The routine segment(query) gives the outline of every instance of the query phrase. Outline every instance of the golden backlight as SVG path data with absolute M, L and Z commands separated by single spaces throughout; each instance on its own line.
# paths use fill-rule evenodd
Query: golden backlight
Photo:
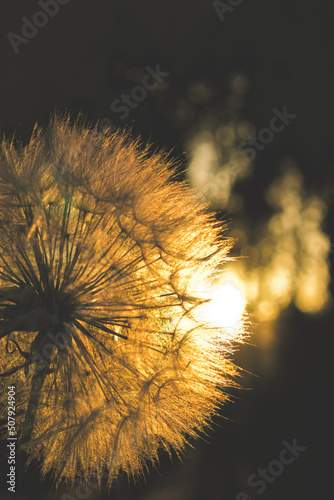
M 239 324 L 243 314 L 245 306 L 245 300 L 240 290 L 231 282 L 228 282 L 221 286 L 214 291 L 212 300 L 206 307 L 206 314 L 210 320 L 219 326 L 230 328 L 237 328 Z
M 202 318 L 215 326 L 224 328 L 230 333 L 237 333 L 241 325 L 244 314 L 246 303 L 242 290 L 242 285 L 232 276 L 219 281 L 218 284 L 214 285 L 207 289 L 205 294 L 208 300 L 200 309 Z

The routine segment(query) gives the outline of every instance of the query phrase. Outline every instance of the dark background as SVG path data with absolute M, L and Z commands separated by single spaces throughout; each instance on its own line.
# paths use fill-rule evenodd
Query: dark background
M 185 140 L 193 126 L 206 114 L 225 107 L 228 97 L 230 75 L 241 73 L 248 77 L 250 85 L 242 111 L 243 117 L 260 129 L 269 122 L 274 107 L 281 109 L 285 106 L 298 117 L 256 159 L 251 177 L 239 186 L 249 219 L 256 221 L 271 213 L 263 195 L 265 189 L 278 172 L 280 158 L 289 155 L 298 163 L 307 189 L 323 195 L 328 207 L 324 233 L 333 236 L 334 151 L 333 147 L 334 85 L 333 57 L 334 41 L 334 3 L 330 0 L 316 2 L 301 0 L 245 0 L 221 21 L 211 1 L 199 0 L 140 1 L 120 0 L 70 0 L 44 27 L 15 53 L 7 36 L 9 32 L 21 34 L 24 16 L 31 20 L 40 7 L 35 0 L 2 0 L 0 7 L 1 44 L 0 53 L 0 128 L 7 136 L 15 132 L 23 140 L 28 139 L 35 122 L 46 123 L 55 107 L 61 111 L 84 112 L 90 121 L 111 120 L 115 126 L 129 126 L 144 139 L 169 150 L 187 167 Z M 176 456 L 172 462 L 162 453 L 159 471 L 152 471 L 136 486 L 122 477 L 109 493 L 91 494 L 90 499 L 200 500 L 237 499 L 240 492 L 248 493 L 250 499 L 308 499 L 331 498 L 333 494 L 332 369 L 332 353 L 330 343 L 333 333 L 333 315 L 330 308 L 315 316 L 302 313 L 291 303 L 270 326 L 256 322 L 251 328 L 253 346 L 243 346 L 236 356 L 236 363 L 246 370 L 242 385 L 250 390 L 239 391 L 234 403 L 224 407 L 214 424 L 207 437 L 187 449 L 182 462 Z M 110 108 L 112 101 L 141 83 L 147 65 L 155 68 L 157 64 L 170 75 L 123 121 Z M 261 495 L 247 485 L 248 476 L 278 457 L 285 440 L 292 443 L 293 439 L 307 448 Z M 50 482 L 40 483 L 37 470 L 30 470 L 26 478 L 18 478 L 18 493 L 7 498 L 60 500 L 62 492 L 49 494 Z M 189 90 L 195 82 L 203 82 L 212 89 L 210 97 L 202 101 L 189 99 Z M 261 347 L 261 330 L 271 327 L 275 339 L 268 351 Z M 233 229 L 233 213 L 220 209 L 217 218 L 228 218 Z M 3 459 L 2 477 L 8 467 Z

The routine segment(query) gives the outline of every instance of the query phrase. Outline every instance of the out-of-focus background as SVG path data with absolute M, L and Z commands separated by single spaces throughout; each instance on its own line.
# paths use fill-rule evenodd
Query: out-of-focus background
M 334 102 L 333 95 L 334 4 L 329 0 L 319 2 L 300 0 L 228 0 L 224 1 L 186 0 L 181 1 L 87 0 L 2 0 L 0 7 L 1 42 L 0 55 L 0 132 L 27 140 L 36 120 L 46 124 L 52 110 L 82 112 L 101 127 L 131 127 L 134 133 L 169 151 L 180 161 L 180 180 L 187 179 L 210 206 L 218 220 L 229 222 L 227 234 L 237 240 L 232 254 L 239 258 L 224 269 L 216 302 L 231 313 L 229 320 L 236 322 L 246 301 L 251 320 L 249 344 L 243 345 L 235 356 L 236 363 L 244 369 L 243 390 L 234 393 L 234 402 L 225 406 L 202 441 L 191 442 L 181 462 L 175 455 L 173 462 L 162 452 L 158 471 L 152 470 L 136 485 L 121 477 L 109 493 L 83 490 L 64 498 L 65 490 L 50 493 L 51 482 L 41 483 L 36 468 L 18 480 L 18 493 L 2 496 L 22 500 L 77 498 L 125 500 L 198 500 L 311 499 L 330 498 L 333 493 L 332 472 L 332 352 L 333 320 L 332 303 L 334 164 L 333 131 Z M 1 446 L 2 471 L 6 471 L 5 444 Z M 294 457 L 293 463 L 282 463 L 281 457 Z M 295 446 L 295 451 L 281 454 L 285 447 Z

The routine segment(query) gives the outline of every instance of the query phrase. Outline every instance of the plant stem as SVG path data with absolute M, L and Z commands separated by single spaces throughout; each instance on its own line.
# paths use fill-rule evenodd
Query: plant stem
M 25 444 L 31 439 L 31 435 L 33 430 L 40 396 L 46 375 L 46 371 L 44 370 L 33 378 L 31 390 L 27 409 L 23 426 L 19 441 L 18 453 L 17 460 L 19 469 L 23 470 L 27 455 L 25 450 L 21 446 Z
M 27 457 L 27 453 L 23 446 L 29 442 L 33 431 L 36 417 L 36 415 L 42 390 L 49 366 L 49 361 L 46 366 L 39 370 L 36 368 L 35 374 L 33 375 L 30 394 L 26 414 L 18 444 L 17 465 L 19 470 L 23 472 Z M 39 332 L 34 342 L 39 348 L 43 347 L 45 335 L 45 332 Z M 36 349 L 37 352 L 42 349 Z

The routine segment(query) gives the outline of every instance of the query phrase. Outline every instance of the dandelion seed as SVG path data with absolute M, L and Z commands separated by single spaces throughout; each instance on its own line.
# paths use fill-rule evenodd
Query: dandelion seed
M 143 471 L 146 461 L 157 462 L 158 449 L 183 451 L 189 437 L 195 437 L 204 429 L 219 406 L 227 397 L 223 389 L 234 384 L 237 371 L 229 357 L 234 338 L 230 331 L 221 336 L 222 329 L 196 316 L 196 310 L 205 300 L 194 292 L 197 282 L 209 279 L 216 268 L 229 258 L 230 241 L 219 238 L 220 229 L 187 185 L 172 181 L 176 170 L 163 153 L 150 154 L 148 146 L 144 149 L 125 132 L 99 134 L 65 118 L 54 117 L 46 131 L 36 126 L 27 146 L 4 140 L 1 145 L 0 170 L 0 318 L 1 380 L 15 377 L 21 390 L 19 401 L 20 448 L 27 451 L 29 459 L 42 459 L 42 474 L 52 471 L 58 483 L 64 479 L 73 483 L 79 473 L 84 477 L 94 474 L 101 479 L 104 468 L 109 469 L 109 485 L 121 470 L 134 477 Z

